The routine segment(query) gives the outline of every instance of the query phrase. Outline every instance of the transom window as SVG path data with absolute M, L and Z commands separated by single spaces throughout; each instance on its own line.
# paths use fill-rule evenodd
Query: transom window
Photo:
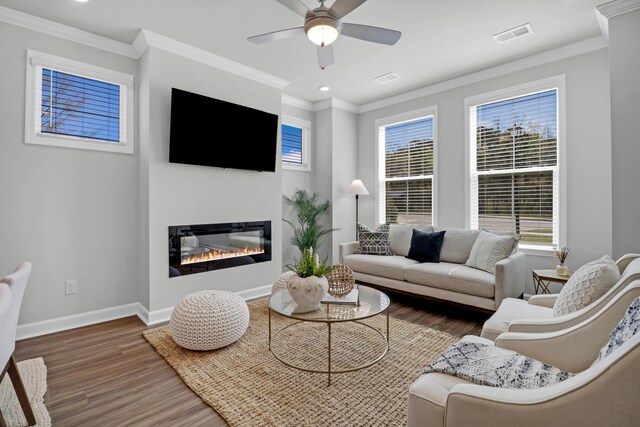
M 430 114 L 411 119 L 378 125 L 379 163 L 379 219 L 380 223 L 417 224 L 423 224 L 430 225 L 434 223 L 433 213 L 434 209 L 434 115 Z
M 281 129 L 282 149 L 282 163 L 284 169 L 310 171 L 310 145 L 309 141 L 310 125 L 309 121 L 287 116 L 283 116 Z
M 133 76 L 102 68 L 28 50 L 27 77 L 27 92 L 26 96 L 27 116 L 25 134 L 25 143 L 127 153 L 133 153 Z
M 535 246 L 553 246 L 559 244 L 559 194 L 558 95 L 556 88 L 469 106 L 470 130 L 470 228 L 516 233 L 521 236 L 520 244 Z

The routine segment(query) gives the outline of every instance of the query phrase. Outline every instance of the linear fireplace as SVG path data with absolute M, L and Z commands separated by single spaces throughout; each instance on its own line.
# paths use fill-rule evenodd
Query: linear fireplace
M 271 221 L 266 221 L 169 226 L 169 277 L 173 277 L 263 262 L 271 260 Z

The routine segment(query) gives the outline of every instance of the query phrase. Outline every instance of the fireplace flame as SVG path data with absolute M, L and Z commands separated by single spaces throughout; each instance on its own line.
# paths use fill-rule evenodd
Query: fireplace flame
M 213 250 L 209 252 L 206 252 L 195 255 L 186 255 L 181 257 L 181 265 L 191 264 L 209 261 L 252 255 L 260 254 L 264 253 L 264 250 L 260 248 L 250 248 L 246 247 L 243 249 L 238 249 L 226 251 L 220 250 Z

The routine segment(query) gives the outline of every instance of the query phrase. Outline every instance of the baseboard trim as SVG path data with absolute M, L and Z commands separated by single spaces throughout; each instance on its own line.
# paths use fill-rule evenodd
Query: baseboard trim
M 86 326 L 135 315 L 144 320 L 148 315 L 147 309 L 141 303 L 131 303 L 123 305 L 87 312 L 41 321 L 23 324 L 18 326 L 16 339 L 21 340 L 29 338 Z
M 170 307 L 150 312 L 143 304 L 137 302 L 119 306 L 102 309 L 41 321 L 22 324 L 17 327 L 17 332 L 16 339 L 20 340 L 78 328 L 121 318 L 137 315 L 145 324 L 150 326 L 168 321 L 174 308 Z M 269 295 L 272 284 L 237 292 L 239 296 L 248 301 Z
M 168 322 L 171 316 L 174 307 L 168 307 L 166 308 L 152 311 L 148 313 L 148 319 L 145 323 L 149 326 L 156 325 L 160 323 Z M 271 291 L 272 283 L 267 285 L 237 292 L 244 300 L 249 301 L 269 295 Z

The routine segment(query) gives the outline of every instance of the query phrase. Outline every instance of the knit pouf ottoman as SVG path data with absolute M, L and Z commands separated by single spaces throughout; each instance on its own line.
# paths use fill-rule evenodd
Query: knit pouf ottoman
M 202 351 L 212 350 L 227 346 L 239 339 L 246 331 L 249 321 L 249 310 L 245 301 L 239 295 L 226 291 L 205 290 L 193 293 L 183 298 L 174 308 L 169 324 L 170 333 L 174 341 L 183 348 Z

